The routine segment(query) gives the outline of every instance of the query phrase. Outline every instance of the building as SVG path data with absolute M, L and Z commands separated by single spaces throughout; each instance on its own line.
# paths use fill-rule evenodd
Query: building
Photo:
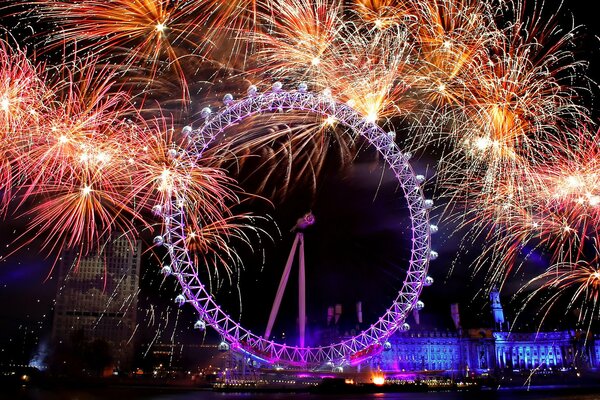
M 536 334 L 524 333 L 494 332 L 496 357 L 496 367 L 502 370 L 506 369 L 511 370 L 530 370 L 536 368 L 551 368 L 558 367 L 562 368 L 575 365 L 576 343 L 576 338 L 573 331 L 558 331 L 556 332 L 541 332 Z
M 133 356 L 133 336 L 136 330 L 140 267 L 141 241 L 132 242 L 123 235 L 110 241 L 95 255 L 83 257 L 72 251 L 63 252 L 59 265 L 59 287 L 57 292 L 52 333 L 52 341 L 56 348 L 80 348 L 85 344 L 101 341 L 107 346 L 112 365 L 117 368 L 128 368 Z
M 493 290 L 490 297 L 492 319 L 494 328 L 469 329 L 462 330 L 455 305 L 452 314 L 457 329 L 444 331 L 432 330 L 424 331 L 417 327 L 409 332 L 397 333 L 390 338 L 387 349 L 367 362 L 369 368 L 390 373 L 417 372 L 426 372 L 449 376 L 460 376 L 540 370 L 562 370 L 575 368 L 594 369 L 600 367 L 600 340 L 572 330 L 534 333 L 511 331 L 506 323 L 498 292 Z
M 485 330 L 483 336 L 477 335 L 464 337 L 455 332 L 441 331 L 419 331 L 417 332 L 396 334 L 389 341 L 390 345 L 389 349 L 372 358 L 369 362 L 372 369 L 393 372 L 442 371 L 451 374 L 465 374 L 469 372 L 486 371 L 494 366 L 493 351 L 493 340 Z

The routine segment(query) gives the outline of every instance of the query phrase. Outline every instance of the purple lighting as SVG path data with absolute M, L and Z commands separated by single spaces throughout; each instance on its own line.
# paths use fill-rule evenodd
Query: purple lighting
M 313 214 L 309 212 L 309 213 L 305 214 L 302 218 L 298 219 L 298 220 L 294 228 L 294 230 L 303 230 L 312 225 L 315 223 L 315 218 Z

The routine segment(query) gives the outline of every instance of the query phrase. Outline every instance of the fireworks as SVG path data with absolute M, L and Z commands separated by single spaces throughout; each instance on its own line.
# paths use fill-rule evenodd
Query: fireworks
M 409 2 L 398 4 L 399 2 L 392 0 L 354 0 L 353 9 L 359 16 L 361 20 L 366 22 L 378 29 L 386 29 L 392 26 L 400 24 L 404 22 L 410 18 L 409 9 L 411 9 L 405 5 L 411 3 Z
M 538 223 L 545 237 L 552 238 L 552 247 L 555 253 L 555 259 L 561 261 L 575 263 L 582 257 L 586 256 L 585 249 L 591 243 L 597 243 L 599 236 L 598 228 L 600 221 L 600 188 L 598 183 L 599 143 L 599 133 L 592 133 L 587 130 L 580 130 L 560 140 L 550 140 L 545 154 L 548 161 L 539 167 L 536 172 L 543 186 L 536 193 L 535 204 L 548 216 Z
M 582 98 L 585 62 L 578 61 L 569 50 L 577 31 L 562 30 L 552 19 L 541 25 L 539 12 L 528 23 L 521 2 L 496 3 L 465 0 L 358 0 L 214 1 L 118 0 L 44 1 L 32 0 L 25 3 L 25 14 L 53 24 L 54 30 L 36 36 L 38 54 L 52 54 L 58 48 L 73 50 L 72 60 L 51 66 L 32 63 L 25 52 L 0 42 L 0 183 L 3 213 L 15 211 L 29 219 L 29 229 L 45 236 L 44 246 L 51 251 L 73 246 L 88 254 L 116 230 L 133 236 L 155 225 L 149 214 L 171 213 L 172 199 L 182 199 L 190 219 L 188 243 L 207 259 L 211 250 L 223 255 L 222 264 L 237 257 L 228 246 L 227 234 L 244 242 L 243 226 L 250 226 L 252 219 L 244 215 L 237 218 L 231 207 L 243 200 L 234 180 L 222 169 L 253 168 L 261 177 L 255 191 L 264 191 L 269 181 L 282 176 L 278 192 L 265 195 L 286 197 L 301 180 L 311 180 L 313 189 L 333 147 L 339 162 L 350 162 L 361 147 L 334 121 L 308 117 L 300 113 L 280 113 L 270 118 L 256 117 L 241 125 L 198 159 L 187 153 L 188 139 L 180 129 L 205 101 L 202 82 L 193 93 L 188 82 L 201 75 L 222 98 L 223 77 L 249 80 L 257 84 L 274 80 L 304 82 L 311 90 L 324 92 L 356 109 L 366 121 L 386 126 L 410 151 L 438 155 L 439 189 L 448 200 L 447 213 L 472 235 L 486 239 L 486 245 L 474 268 L 485 269 L 491 283 L 503 283 L 526 256 L 524 247 L 547 253 L 553 264 L 568 265 L 573 276 L 591 274 L 592 247 L 598 240 L 600 193 L 598 186 L 598 134 L 590 134 L 592 123 Z M 197 67 L 207 57 L 223 70 L 203 76 Z M 170 114 L 154 103 L 172 104 L 175 91 L 183 110 Z M 560 267 L 560 274 L 567 283 L 568 269 Z M 586 294 L 577 299 L 597 301 Z
M 189 222 L 192 229 L 198 229 L 207 224 L 218 223 L 222 218 L 231 216 L 230 205 L 240 203 L 233 180 L 225 175 L 223 170 L 201 165 L 185 151 L 185 135 L 175 135 L 174 128 L 168 124 L 168 120 L 164 117 L 155 119 L 145 126 L 137 125 L 132 127 L 136 134 L 129 144 L 129 148 L 132 153 L 129 157 L 131 161 L 129 171 L 126 175 L 131 179 L 132 192 L 131 196 L 138 199 L 138 207 L 148 212 L 170 213 L 171 202 L 173 198 L 183 199 L 190 216 L 196 216 Z M 197 213 L 195 209 L 200 209 L 203 213 Z
M 117 139 L 120 131 L 125 128 L 120 122 L 123 115 L 133 112 L 124 93 L 108 94 L 112 87 L 112 77 L 110 73 L 99 73 L 92 61 L 85 67 L 63 70 L 67 76 L 57 76 L 58 82 L 51 86 L 52 93 L 46 104 L 46 108 L 26 132 L 26 136 L 14 141 L 13 145 L 19 146 L 15 160 L 19 173 L 21 190 L 14 202 L 14 207 L 35 203 L 23 216 L 33 215 L 29 222 L 30 231 L 37 231 L 44 234 L 45 240 L 43 245 L 52 251 L 62 248 L 79 247 L 85 256 L 92 248 L 96 248 L 116 229 L 125 232 L 136 232 L 130 219 L 137 215 L 127 204 L 126 184 L 128 179 L 118 157 L 120 144 Z
M 34 0 L 29 2 L 33 7 L 34 15 L 57 23 L 57 28 L 46 40 L 51 47 L 67 45 L 100 58 L 106 63 L 116 63 L 120 69 L 129 70 L 141 69 L 146 72 L 146 82 L 152 83 L 164 69 L 171 69 L 177 77 L 182 91 L 182 99 L 188 101 L 189 97 L 186 74 L 179 58 L 183 55 L 202 52 L 203 44 L 197 34 L 202 24 L 198 17 L 190 15 L 189 10 L 178 1 L 160 0 L 126 0 L 110 1 L 106 0 L 64 1 L 59 0 L 45 1 Z
M 325 60 L 333 56 L 331 52 L 341 34 L 344 24 L 341 18 L 342 7 L 341 3 L 324 0 L 311 1 L 307 0 L 298 0 L 289 2 L 283 2 L 280 7 L 280 12 L 276 14 L 268 13 L 262 16 L 266 25 L 270 27 L 268 32 L 259 31 L 254 34 L 253 42 L 260 46 L 258 52 L 258 63 L 262 70 L 286 78 L 294 77 L 300 80 L 304 77 L 317 76 L 328 76 L 320 72 L 321 66 Z
M 504 283 L 533 249 L 550 253 L 552 260 L 576 262 L 582 256 L 585 238 L 591 234 L 590 222 L 595 217 L 587 210 L 571 208 L 569 213 L 547 197 L 553 183 L 548 174 L 563 175 L 576 158 L 581 165 L 582 157 L 573 154 L 583 148 L 590 152 L 593 147 L 593 135 L 572 133 L 587 129 L 580 126 L 588 123 L 588 111 L 577 102 L 582 89 L 572 85 L 576 76 L 584 67 L 568 50 L 568 44 L 575 34 L 548 28 L 539 30 L 518 20 L 508 28 L 491 30 L 483 49 L 475 58 L 477 64 L 465 64 L 461 77 L 462 95 L 453 94 L 447 107 L 436 110 L 448 122 L 444 127 L 456 144 L 439 166 L 447 195 L 454 199 L 449 206 L 464 228 L 470 230 L 473 235 L 485 238 L 486 247 L 474 264 L 477 270 L 484 270 L 492 285 Z M 538 38 L 546 39 L 548 47 L 540 46 Z
M 409 62 L 414 51 L 406 32 L 402 29 L 395 27 L 383 31 L 379 30 L 371 30 L 366 34 L 360 35 L 357 26 L 346 27 L 348 39 L 337 46 L 332 58 L 329 62 L 323 64 L 322 68 L 328 78 L 322 81 L 321 85 L 328 85 L 334 95 L 345 101 L 363 115 L 369 122 L 382 122 L 395 117 L 406 117 L 414 107 L 414 100 L 405 94 L 409 86 Z
M 342 127 L 338 127 L 336 121 L 297 113 L 275 115 L 269 118 L 256 118 L 237 135 L 233 135 L 207 152 L 212 156 L 207 161 L 213 160 L 216 166 L 225 168 L 231 171 L 247 170 L 250 178 L 258 183 L 253 192 L 260 193 L 270 199 L 285 199 L 293 190 L 296 185 L 304 183 L 315 194 L 320 174 L 327 160 L 334 159 L 339 162 L 346 163 L 355 155 L 358 148 L 357 144 L 350 134 Z M 276 185 L 268 185 L 275 181 Z M 272 192 L 266 190 L 270 187 Z
M 478 86 L 474 79 L 478 78 L 476 74 L 486 63 L 489 52 L 493 50 L 499 35 L 497 29 L 492 22 L 493 18 L 489 5 L 482 2 L 437 0 L 428 2 L 413 2 L 414 10 L 410 25 L 413 29 L 414 40 L 418 43 L 420 60 L 414 65 L 415 71 L 412 85 L 423 91 L 430 104 L 437 107 L 448 104 L 460 107 L 467 105 L 472 88 Z
M 147 218 L 155 208 L 167 207 L 175 196 L 185 198 L 188 206 L 203 209 L 191 226 L 216 225 L 225 218 L 234 218 L 228 207 L 239 202 L 233 181 L 217 169 L 199 166 L 178 145 L 183 146 L 184 136 L 176 137 L 166 118 L 160 117 L 148 122 L 143 120 L 134 107 L 129 94 L 121 90 L 112 71 L 98 67 L 94 60 L 63 64 L 53 76 L 46 77 L 47 84 L 42 84 L 35 66 L 24 62 L 18 70 L 12 68 L 8 47 L 4 47 L 3 75 L 7 100 L 2 143 L 6 156 L 3 160 L 3 180 L 4 206 L 14 212 L 21 209 L 21 217 L 28 219 L 28 231 L 23 236 L 24 244 L 43 236 L 42 247 L 53 253 L 66 248 L 77 248 L 82 257 L 97 249 L 115 232 L 122 232 L 132 239 L 155 223 Z M 17 95 L 26 83 L 29 97 Z M 223 221 L 222 236 L 227 237 L 227 226 Z M 17 60 L 24 55 L 15 51 Z M 242 228 L 236 225 L 238 237 Z M 225 246 L 221 241 L 219 250 Z
M 598 318 L 599 311 L 600 277 L 600 267 L 596 261 L 589 263 L 582 260 L 574 264 L 570 263 L 561 263 L 551 266 L 542 274 L 529 281 L 521 290 L 535 288 L 527 297 L 524 307 L 531 306 L 532 301 L 539 303 L 535 306 L 543 312 L 543 319 L 547 318 L 550 312 L 558 304 L 568 310 L 574 310 L 577 314 L 576 319 L 582 323 L 582 327 L 588 331 L 593 321 Z M 538 306 L 541 300 L 542 306 Z

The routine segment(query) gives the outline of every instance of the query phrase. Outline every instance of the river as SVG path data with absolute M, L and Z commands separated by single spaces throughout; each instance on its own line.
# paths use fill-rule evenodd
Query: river
M 470 392 L 443 392 L 409 393 L 355 394 L 321 394 L 299 393 L 220 393 L 207 390 L 182 390 L 167 388 L 111 387 L 113 388 L 79 389 L 57 389 L 21 388 L 0 392 L 0 399 L 5 400 L 247 400 L 251 399 L 270 400 L 344 400 L 348 399 L 385 400 L 539 400 L 600 400 L 600 388 L 554 388 L 550 387 L 525 389 L 523 388 L 507 390 Z

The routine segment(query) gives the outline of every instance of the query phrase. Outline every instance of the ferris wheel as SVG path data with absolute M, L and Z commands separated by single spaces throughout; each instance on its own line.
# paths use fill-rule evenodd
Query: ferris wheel
M 308 91 L 306 84 L 300 84 L 296 90 L 284 91 L 281 83 L 276 82 L 270 90 L 260 94 L 255 86 L 251 86 L 245 99 L 235 101 L 229 94 L 224 97 L 225 108 L 213 114 L 209 108 L 203 109 L 204 125 L 198 129 L 183 128 L 190 140 L 188 151 L 192 156 L 201 157 L 203 153 L 219 135 L 226 134 L 229 128 L 256 114 L 290 111 L 306 112 L 322 116 L 346 127 L 354 134 L 364 137 L 380 154 L 402 188 L 410 217 L 412 238 L 409 264 L 403 283 L 389 308 L 369 327 L 356 335 L 326 346 L 306 346 L 303 339 L 304 325 L 300 324 L 301 335 L 297 346 L 271 341 L 269 333 L 272 327 L 274 306 L 265 334 L 261 336 L 248 330 L 223 310 L 200 277 L 189 250 L 186 245 L 186 215 L 183 198 L 173 198 L 169 213 L 163 214 L 164 230 L 157 243 L 166 247 L 172 264 L 162 269 L 176 277 L 182 292 L 174 300 L 180 305 L 189 304 L 195 308 L 199 317 L 195 327 L 202 330 L 209 326 L 215 329 L 223 339 L 219 349 L 241 352 L 266 365 L 287 366 L 310 368 L 329 366 L 335 369 L 357 364 L 387 348 L 389 337 L 397 331 L 406 331 L 411 329 L 405 319 L 414 307 L 420 308 L 424 305 L 418 299 L 423 287 L 431 285 L 433 281 L 427 274 L 429 261 L 437 258 L 437 253 L 430 248 L 430 236 L 437 231 L 437 226 L 430 225 L 429 210 L 433 204 L 432 200 L 425 198 L 421 187 L 425 176 L 415 174 L 409 162 L 410 154 L 401 152 L 394 141 L 394 134 L 386 132 L 375 123 L 365 118 L 348 105 L 337 101 L 328 93 L 315 93 Z M 301 241 L 301 230 L 297 231 L 296 241 Z M 308 223 L 315 222 L 307 215 Z

